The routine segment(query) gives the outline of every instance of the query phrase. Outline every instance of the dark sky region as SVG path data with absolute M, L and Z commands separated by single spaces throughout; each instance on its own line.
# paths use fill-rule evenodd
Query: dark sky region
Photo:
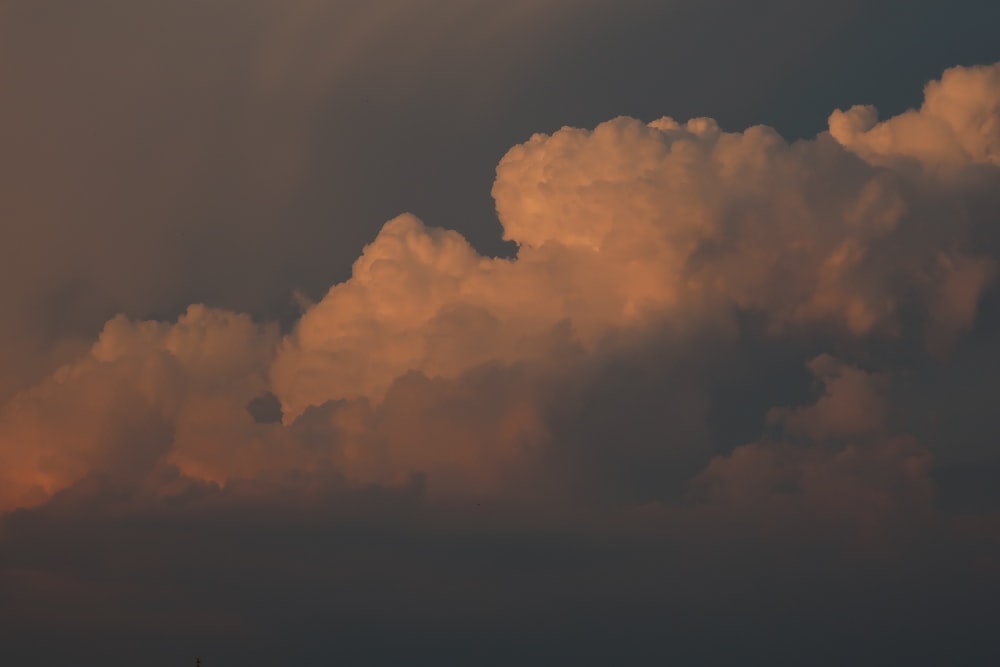
M 1000 4 L 991 1 L 593 0 L 93 0 L 89 2 L 0 0 L 0 645 L 3 663 L 23 665 L 256 665 L 1000 665 L 1000 427 L 996 378 L 1000 362 Z

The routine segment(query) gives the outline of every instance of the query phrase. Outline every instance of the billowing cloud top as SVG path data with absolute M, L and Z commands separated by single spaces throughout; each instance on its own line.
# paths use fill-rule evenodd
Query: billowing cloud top
M 514 257 L 485 257 L 458 232 L 427 226 L 411 213 L 389 220 L 353 265 L 351 276 L 308 305 L 289 332 L 241 313 L 192 304 L 175 323 L 113 317 L 88 349 L 31 388 L 17 392 L 0 408 L 0 505 L 15 536 L 25 516 L 58 522 L 67 503 L 155 515 L 268 507 L 306 512 L 358 506 L 391 523 L 400 507 L 427 501 L 434 509 L 431 533 L 460 516 L 465 503 L 488 501 L 498 514 L 543 522 L 549 514 L 598 534 L 642 542 L 652 535 L 694 535 L 697 524 L 724 541 L 732 525 L 775 540 L 831 541 L 849 554 L 883 554 L 931 535 L 961 538 L 994 534 L 990 520 L 948 523 L 935 503 L 932 447 L 898 425 L 894 370 L 869 353 L 878 345 L 941 359 L 975 326 L 980 302 L 996 275 L 995 209 L 981 205 L 1000 191 L 1000 70 L 1000 65 L 952 69 L 927 87 L 922 107 L 878 123 L 870 106 L 835 112 L 819 137 L 789 143 L 767 126 L 727 133 L 712 119 L 613 119 L 590 130 L 569 128 L 535 136 L 511 149 L 498 164 L 493 192 L 504 238 L 517 244 Z M 739 361 L 741 346 L 753 346 L 763 357 L 784 346 L 808 387 L 793 398 L 769 393 Z M 757 432 L 723 446 L 712 435 L 724 388 L 751 375 L 742 402 L 758 411 Z
M 407 376 L 452 383 L 489 364 L 565 373 L 554 357 L 603 353 L 614 337 L 666 328 L 689 336 L 708 331 L 732 332 L 736 312 L 759 313 L 774 338 L 819 330 L 850 337 L 900 337 L 905 313 L 916 313 L 926 341 L 944 346 L 973 325 L 978 299 L 995 274 L 995 258 L 975 252 L 968 239 L 982 221 L 963 215 L 963 184 L 935 170 L 915 175 L 896 159 L 915 158 L 930 166 L 994 168 L 1000 120 L 999 66 L 951 70 L 928 87 L 924 106 L 873 127 L 862 107 L 832 115 L 830 134 L 790 144 L 766 126 L 725 133 L 711 119 L 642 121 L 618 117 L 590 131 L 568 128 L 516 145 L 500 162 L 493 190 L 505 237 L 519 246 L 512 259 L 483 257 L 457 232 L 428 227 L 409 213 L 389 221 L 353 266 L 352 276 L 306 310 L 292 332 L 280 340 L 275 325 L 257 325 L 243 315 L 194 306 L 175 324 L 112 319 L 88 354 L 6 404 L 2 425 L 6 508 L 38 503 L 95 471 L 114 473 L 167 460 L 194 478 L 217 482 L 334 461 L 350 476 L 420 473 L 434 468 L 439 443 L 425 442 L 407 467 L 395 465 L 393 434 L 380 432 L 382 403 L 406 392 Z M 809 435 L 844 428 L 843 420 L 876 420 L 873 404 L 852 408 L 830 402 L 835 418 L 799 410 L 787 423 Z M 270 390 L 283 408 L 284 426 L 254 423 L 244 408 L 249 400 Z M 326 445 L 298 442 L 294 426 L 317 419 L 325 409 Z M 834 387 L 853 381 L 818 360 L 812 367 Z M 544 440 L 538 417 L 507 415 L 533 434 Z M 481 434 L 469 433 L 465 446 L 474 452 Z
M 913 110 L 879 123 L 877 110 L 870 106 L 855 106 L 847 111 L 835 111 L 830 118 L 830 132 L 840 143 L 873 164 L 897 164 L 907 159 L 914 160 L 927 168 L 962 168 L 974 164 L 1000 164 L 1000 67 L 994 65 L 965 68 L 959 67 L 946 71 L 940 80 L 929 83 L 926 88 L 924 102 L 919 110 Z
M 649 124 L 626 118 L 614 119 L 590 131 L 565 128 L 551 136 L 539 135 L 510 151 L 500 163 L 493 191 L 505 237 L 520 246 L 515 260 L 482 258 L 456 233 L 429 229 L 410 215 L 390 221 L 355 264 L 351 280 L 336 287 L 303 318 L 276 360 L 272 377 L 291 419 L 308 406 L 355 396 L 380 397 L 395 378 L 411 370 L 449 378 L 489 361 L 509 362 L 545 354 L 537 341 L 560 322 L 567 322 L 579 343 L 590 350 L 614 330 L 662 318 L 686 322 L 723 318 L 731 308 L 762 312 L 774 331 L 822 325 L 857 335 L 897 335 L 903 308 L 918 308 L 934 344 L 945 344 L 972 325 L 979 295 L 995 274 L 995 261 L 968 248 L 971 221 L 962 220 L 962 202 L 949 184 L 918 192 L 907 173 L 879 167 L 877 156 L 842 131 L 843 114 L 831 117 L 831 135 L 789 144 L 769 128 L 755 127 L 741 133 L 725 133 L 711 119 L 696 119 L 682 125 L 666 117 Z M 966 119 L 947 134 L 970 146 L 982 146 L 983 133 L 997 132 L 997 66 L 947 72 L 940 83 L 930 85 L 920 122 L 946 123 L 945 118 Z M 964 153 L 961 165 L 991 164 L 992 152 Z M 911 112 L 884 124 L 906 124 Z

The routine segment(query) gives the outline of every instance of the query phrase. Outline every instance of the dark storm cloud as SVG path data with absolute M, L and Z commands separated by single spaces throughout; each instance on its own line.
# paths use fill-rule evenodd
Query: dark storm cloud
M 195 653 L 214 664 L 320 663 L 330 660 L 383 664 L 413 663 L 544 664 L 571 659 L 575 664 L 660 660 L 831 664 L 913 661 L 918 665 L 953 660 L 978 664 L 997 655 L 981 638 L 993 626 L 996 548 L 969 531 L 963 535 L 931 529 L 891 558 L 852 553 L 820 532 L 810 539 L 777 530 L 769 535 L 705 517 L 687 520 L 656 516 L 573 517 L 538 509 L 525 513 L 488 505 L 444 508 L 422 501 L 419 484 L 394 489 L 343 489 L 326 494 L 326 507 L 234 498 L 240 490 L 203 489 L 170 506 L 136 513 L 116 508 L 114 493 L 86 489 L 81 496 L 4 518 L 3 584 L 7 655 L 36 665 L 60 660 L 47 638 L 60 635 L 62 655 L 155 665 L 182 664 Z

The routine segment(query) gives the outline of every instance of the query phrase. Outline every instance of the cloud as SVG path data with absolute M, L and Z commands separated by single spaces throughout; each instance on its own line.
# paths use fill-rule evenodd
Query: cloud
M 933 457 L 928 449 L 913 438 L 889 434 L 886 376 L 855 369 L 826 354 L 809 361 L 809 369 L 823 384 L 823 393 L 814 404 L 793 409 L 781 408 L 771 410 L 767 419 L 780 427 L 787 440 L 762 441 L 737 447 L 732 453 L 713 459 L 691 484 L 696 498 L 714 511 L 735 515 L 768 532 L 810 534 L 813 530 L 828 536 L 835 533 L 865 548 L 884 548 L 902 527 L 912 529 L 913 523 L 922 527 L 933 517 L 936 487 L 931 475 Z
M 64 633 L 76 617 L 46 612 L 60 598 L 79 604 L 103 590 L 113 601 L 107 613 L 87 620 L 87 636 L 118 624 L 140 639 L 167 628 L 244 638 L 269 627 L 283 637 L 362 627 L 348 646 L 369 645 L 373 626 L 409 637 L 438 622 L 482 637 L 506 627 L 522 637 L 605 626 L 611 609 L 636 619 L 637 632 L 709 607 L 785 622 L 804 608 L 848 615 L 869 584 L 889 597 L 911 590 L 930 573 L 972 572 L 956 590 L 975 591 L 977 577 L 994 583 L 995 518 L 986 511 L 958 520 L 939 507 L 933 471 L 940 444 L 899 427 L 907 363 L 944 363 L 976 326 L 980 303 L 996 272 L 993 249 L 974 242 L 992 220 L 981 203 L 998 183 L 990 152 L 905 148 L 877 154 L 861 133 L 845 143 L 841 118 L 815 139 L 788 142 L 766 126 L 728 133 L 710 119 L 642 121 L 619 117 L 589 130 L 570 128 L 533 136 L 500 159 L 493 191 L 504 236 L 518 248 L 511 258 L 485 256 L 462 235 L 404 214 L 389 220 L 353 264 L 351 275 L 305 308 L 293 326 L 232 309 L 191 304 L 178 318 L 112 317 L 89 345 L 40 381 L 13 394 L 0 409 L 0 586 L 0 620 L 21 632 L 50 620 Z M 986 69 L 954 70 L 928 89 L 926 107 L 965 133 L 992 89 Z M 167 600 L 161 612 L 121 613 L 145 594 Z M 715 431 L 726 420 L 743 420 L 723 441 Z M 528 596 L 542 607 L 521 617 Z M 816 590 L 822 605 L 798 597 Z
M 854 437 L 880 433 L 886 431 L 888 404 L 886 393 L 888 379 L 885 375 L 872 374 L 849 366 L 825 353 L 810 361 L 807 367 L 823 385 L 823 394 L 814 405 L 794 409 L 780 408 L 773 409 L 768 416 L 770 422 L 780 424 L 789 435 L 802 435 L 813 439 Z
M 199 434 L 209 432 L 223 421 L 223 432 L 251 419 L 245 410 L 246 402 L 266 386 L 266 369 L 278 337 L 275 325 L 257 325 L 244 315 L 193 306 L 174 324 L 134 322 L 120 316 L 108 322 L 86 356 L 62 368 L 34 388 L 21 392 L 5 404 L 0 415 L 0 452 L 3 502 L 8 506 L 31 505 L 96 473 L 139 482 L 166 459 L 184 457 L 187 425 L 195 420 Z
M 925 87 L 923 104 L 916 110 L 911 110 L 879 123 L 877 110 L 870 106 L 855 106 L 846 111 L 837 110 L 829 118 L 830 133 L 840 143 L 873 164 L 903 166 L 909 159 L 930 170 L 962 168 L 977 164 L 1000 165 L 1000 64 L 969 67 L 955 67 L 946 71 L 940 79 L 931 82 Z
M 297 313 L 290 296 L 295 288 L 314 295 L 343 276 L 361 245 L 396 209 L 396 191 L 405 192 L 413 174 L 385 174 L 390 161 L 410 170 L 427 155 L 413 128 L 434 137 L 451 132 L 458 117 L 478 118 L 541 47 L 544 35 L 565 9 L 565 1 L 492 3 L 439 0 L 380 2 L 292 0 L 207 0 L 186 8 L 154 2 L 109 0 L 85 12 L 66 4 L 43 11 L 27 6 L 5 7 L 0 33 L 0 77 L 8 94 L 0 114 L 0 141 L 5 147 L 0 173 L 0 231 L 15 242 L 0 247 L 0 305 L 6 322 L 0 333 L 0 398 L 5 399 L 83 353 L 106 320 L 120 312 L 137 319 L 174 319 L 191 303 L 206 303 L 268 319 L 293 320 Z M 501 59 L 493 55 L 514 38 L 520 45 Z M 450 91 L 445 102 L 427 94 L 427 89 Z M 575 12 L 587 14 L 589 3 L 573 3 Z
M 201 0 L 191 3 L 103 0 L 93 3 L 0 3 L 0 640 L 7 662 L 30 664 L 242 664 L 635 664 L 774 662 L 989 664 L 998 584 L 993 395 L 997 309 L 996 66 L 948 71 L 915 112 L 894 115 L 939 64 L 997 59 L 987 0 L 968 0 L 947 11 L 910 3 L 593 0 Z M 846 110 L 815 138 L 834 106 L 875 100 L 883 114 Z
M 983 220 L 966 221 L 960 190 L 945 183 L 926 193 L 916 188 L 907 173 L 867 164 L 826 135 L 789 144 L 768 127 L 727 134 L 708 118 L 680 124 L 666 117 L 649 124 L 621 117 L 589 130 L 566 128 L 515 147 L 501 160 L 493 190 L 505 238 L 518 244 L 518 255 L 512 260 L 482 257 L 456 233 L 427 228 L 411 215 L 390 221 L 355 264 L 351 279 L 335 287 L 302 318 L 275 361 L 273 382 L 291 420 L 307 406 L 360 395 L 378 399 L 395 378 L 411 369 L 451 378 L 480 364 L 539 358 L 538 339 L 564 321 L 581 347 L 592 350 L 616 329 L 641 327 L 660 317 L 703 327 L 702 322 L 725 320 L 732 309 L 763 313 L 775 334 L 820 327 L 854 336 L 900 336 L 903 315 L 916 309 L 929 346 L 946 347 L 973 325 L 978 299 L 995 274 L 995 259 L 969 250 L 969 236 Z M 937 110 L 940 86 L 954 85 L 954 72 L 927 92 Z
M 566 128 L 513 147 L 500 162 L 493 190 L 505 237 L 519 246 L 514 258 L 484 257 L 459 233 L 431 227 L 409 213 L 389 221 L 353 265 L 352 275 L 308 308 L 289 334 L 236 313 L 194 305 L 175 324 L 112 318 L 88 353 L 6 404 L 1 431 L 7 463 L 6 506 L 36 503 L 94 473 L 141 477 L 166 464 L 191 478 L 218 484 L 329 468 L 358 481 L 388 483 L 430 472 L 432 488 L 494 488 L 510 471 L 540 465 L 537 452 L 551 449 L 570 459 L 587 451 L 564 441 L 590 438 L 567 425 L 567 415 L 585 416 L 560 386 L 576 380 L 595 387 L 622 358 L 656 354 L 661 369 L 686 367 L 687 383 L 657 388 L 683 409 L 664 405 L 659 417 L 687 424 L 670 442 L 629 445 L 691 452 L 688 466 L 709 460 L 704 447 L 711 388 L 696 369 L 740 338 L 740 317 L 757 316 L 770 339 L 823 335 L 848 340 L 920 338 L 945 348 L 973 324 L 980 295 L 993 277 L 995 259 L 970 250 L 969 236 L 983 221 L 958 216 L 967 189 L 945 178 L 927 193 L 915 187 L 909 173 L 863 161 L 828 135 L 790 143 L 766 127 L 724 133 L 711 119 L 641 121 L 621 117 L 589 130 Z M 821 355 L 808 366 L 828 392 L 813 406 L 771 411 L 790 436 L 852 436 L 879 431 L 886 411 L 880 378 Z M 928 109 L 961 119 L 970 97 L 946 92 L 958 85 L 984 96 L 983 69 L 949 71 L 941 83 L 928 86 Z M 280 401 L 281 423 L 251 415 L 247 406 L 264 394 Z M 644 402 L 627 385 L 620 415 Z M 586 409 L 599 412 L 615 401 L 607 397 Z M 659 471 L 678 459 L 671 454 L 651 467 Z M 658 430 L 651 422 L 640 439 Z
M 818 446 L 804 447 L 781 443 L 759 443 L 741 446 L 728 456 L 713 460 L 692 484 L 696 497 L 714 511 L 738 517 L 766 535 L 818 539 L 852 543 L 866 549 L 885 548 L 887 542 L 898 539 L 900 524 L 911 531 L 905 536 L 912 540 L 914 523 L 919 527 L 933 516 L 935 487 L 930 474 L 933 459 L 927 449 L 909 438 L 892 438 L 873 444 L 849 444 L 842 448 Z

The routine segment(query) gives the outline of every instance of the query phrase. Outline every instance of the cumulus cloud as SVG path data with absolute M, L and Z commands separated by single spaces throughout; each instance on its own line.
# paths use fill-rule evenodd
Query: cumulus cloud
M 104 322 L 118 312 L 138 319 L 177 317 L 190 302 L 207 303 L 269 319 L 295 317 L 290 295 L 295 287 L 315 295 L 344 276 L 358 249 L 398 207 L 396 196 L 413 205 L 411 193 L 424 191 L 411 172 L 438 136 L 452 136 L 459 116 L 481 120 L 483 113 L 543 44 L 542 37 L 567 7 L 565 0 L 502 3 L 443 0 L 360 2 L 353 0 L 205 0 L 190 8 L 155 2 L 110 0 L 83 12 L 68 3 L 42 10 L 28 5 L 5 6 L 0 24 L 0 76 L 7 98 L 0 112 L 0 142 L 5 146 L 0 172 L 0 233 L 13 241 L 0 247 L 0 399 L 5 399 L 83 353 Z M 520 46 L 498 59 L 494 54 L 515 38 Z M 592 3 L 573 2 L 573 12 L 587 14 Z M 400 176 L 385 173 L 388 163 L 400 165 Z M 427 89 L 451 91 L 445 96 L 427 95 Z
M 826 353 L 810 361 L 807 368 L 823 386 L 823 393 L 814 405 L 798 408 L 774 408 L 768 415 L 770 421 L 781 425 L 788 435 L 800 435 L 815 439 L 853 437 L 879 433 L 885 431 L 888 408 L 886 393 L 888 379 L 885 375 L 873 374 L 847 365 Z
M 830 133 L 840 143 L 873 164 L 904 166 L 907 160 L 914 161 L 930 170 L 964 168 L 977 164 L 1000 166 L 1000 64 L 956 68 L 948 69 L 939 80 L 932 81 L 926 86 L 922 106 L 881 122 L 874 107 L 861 105 L 833 112 L 829 120 Z
M 427 225 L 410 213 L 389 220 L 356 260 L 350 276 L 304 309 L 292 328 L 230 309 L 191 304 L 175 321 L 114 316 L 88 346 L 38 383 L 14 393 L 0 408 L 0 595 L 0 621 L 20 634 L 49 619 L 61 628 L 122 626 L 138 637 L 163 626 L 239 637 L 264 626 L 301 634 L 376 618 L 370 627 L 410 632 L 413 617 L 488 633 L 516 616 L 523 598 L 539 599 L 543 609 L 523 621 L 536 632 L 556 617 L 587 629 L 627 606 L 642 625 L 663 600 L 676 600 L 678 616 L 739 601 L 735 615 L 800 613 L 802 590 L 820 590 L 850 610 L 856 588 L 876 582 L 892 595 L 935 572 L 972 572 L 968 579 L 994 581 L 995 518 L 984 513 L 959 521 L 941 512 L 934 474 L 937 444 L 898 428 L 900 357 L 941 360 L 977 322 L 980 301 L 995 277 L 996 255 L 975 243 L 993 214 L 969 203 L 1000 184 L 988 138 L 997 121 L 995 67 L 952 70 L 928 88 L 924 107 L 874 126 L 864 110 L 836 114 L 819 137 L 790 143 L 766 126 L 728 133 L 710 119 L 641 121 L 629 118 L 533 136 L 500 160 L 493 191 L 504 237 L 518 247 L 513 257 L 484 256 L 460 233 Z M 81 626 L 47 611 L 59 598 L 80 605 L 100 593 L 112 597 L 115 611 Z M 162 613 L 125 614 L 137 589 L 165 600 Z M 845 563 L 870 577 L 847 592 L 840 584 Z M 718 422 L 739 419 L 739 440 L 714 438 Z M 747 582 L 779 579 L 766 597 Z M 74 550 L 98 534 L 111 546 Z M 874 561 L 906 562 L 905 576 Z M 195 535 L 197 553 L 177 553 Z M 931 140 L 926 124 L 950 139 Z M 724 390 L 738 395 L 721 409 Z
M 785 439 L 761 441 L 737 447 L 732 453 L 713 459 L 691 484 L 695 497 L 716 511 L 736 515 L 769 532 L 787 532 L 836 534 L 866 548 L 882 548 L 902 526 L 925 523 L 934 513 L 935 485 L 931 475 L 933 458 L 929 450 L 911 437 L 890 434 L 887 419 L 887 377 L 851 367 L 826 354 L 809 361 L 808 367 L 824 388 L 815 404 L 794 409 L 782 408 L 771 410 L 767 419 L 779 426 Z
M 683 359 L 703 340 L 724 347 L 740 338 L 740 318 L 758 317 L 770 339 L 819 336 L 850 341 L 914 336 L 944 349 L 974 323 L 979 297 L 993 278 L 995 259 L 972 250 L 968 236 L 985 221 L 971 219 L 962 205 L 968 189 L 949 176 L 922 190 L 908 170 L 869 160 L 831 121 L 831 133 L 790 144 L 766 126 L 726 133 L 710 119 L 641 121 L 621 117 L 589 130 L 566 128 L 514 147 L 500 162 L 493 190 L 505 237 L 519 247 L 514 258 L 483 257 L 459 233 L 427 226 L 410 213 L 390 220 L 358 258 L 349 277 L 308 308 L 288 336 L 234 312 L 193 305 L 175 324 L 112 318 L 87 354 L 6 403 L 0 424 L 6 508 L 38 503 L 95 473 L 142 478 L 167 465 L 186 477 L 216 484 L 324 470 L 364 482 L 392 483 L 415 474 L 430 474 L 431 488 L 497 489 L 513 472 L 544 464 L 548 448 L 572 456 L 573 446 L 555 417 L 570 394 L 560 384 L 608 377 L 585 369 L 614 361 L 624 349 L 638 358 L 657 340 L 662 358 Z M 857 437 L 881 433 L 887 409 L 883 374 L 870 374 L 823 354 L 808 364 L 825 391 L 814 406 L 772 409 L 769 419 L 791 437 Z M 995 121 L 993 68 L 951 70 L 929 89 L 920 112 L 986 133 Z M 649 446 L 693 452 L 707 462 L 703 440 L 709 388 L 696 380 L 675 400 L 682 435 Z M 727 471 L 756 451 L 764 466 L 775 462 L 773 450 L 756 448 L 711 465 Z M 968 164 L 991 159 L 988 152 L 960 154 Z M 839 457 L 803 459 L 811 464 L 841 466 Z M 263 419 L 261 396 L 273 402 Z
M 185 441 L 197 446 L 185 433 L 193 421 L 199 433 L 209 433 L 221 422 L 222 432 L 237 430 L 241 420 L 252 421 L 244 409 L 248 400 L 265 389 L 267 364 L 279 337 L 275 325 L 257 325 L 246 316 L 193 305 L 176 323 L 134 322 L 120 316 L 108 322 L 87 355 L 65 366 L 37 386 L 20 393 L 5 404 L 0 415 L 0 468 L 4 481 L 0 487 L 6 506 L 31 505 L 94 474 L 141 481 L 164 460 L 185 458 Z M 247 428 L 240 439 L 240 450 L 252 448 L 252 435 Z M 212 451 L 225 457 L 224 442 L 214 437 Z M 203 478 L 211 479 L 210 470 L 198 470 Z M 230 453 L 230 462 L 244 460 Z
M 615 330 L 640 327 L 662 317 L 696 328 L 711 320 L 718 326 L 733 309 L 763 313 L 773 334 L 819 328 L 857 336 L 899 337 L 905 313 L 918 312 L 928 346 L 946 347 L 974 323 L 978 299 L 995 274 L 995 259 L 969 250 L 969 234 L 985 221 L 968 221 L 960 194 L 943 182 L 927 193 L 917 188 L 906 172 L 868 164 L 825 134 L 813 140 L 788 143 L 768 127 L 727 134 L 708 118 L 680 124 L 666 117 L 649 124 L 623 117 L 589 130 L 566 128 L 515 147 L 501 160 L 493 190 L 505 238 L 518 244 L 518 255 L 512 260 L 481 257 L 457 233 L 427 228 L 411 215 L 390 221 L 355 264 L 351 280 L 336 286 L 304 316 L 284 344 L 273 369 L 273 384 L 291 420 L 307 406 L 360 395 L 378 399 L 395 378 L 411 369 L 448 378 L 481 364 L 538 358 L 545 348 L 537 342 L 560 323 L 567 323 L 576 342 L 590 351 Z M 928 87 L 928 105 L 940 110 L 939 88 L 955 85 L 952 70 L 939 85 Z

